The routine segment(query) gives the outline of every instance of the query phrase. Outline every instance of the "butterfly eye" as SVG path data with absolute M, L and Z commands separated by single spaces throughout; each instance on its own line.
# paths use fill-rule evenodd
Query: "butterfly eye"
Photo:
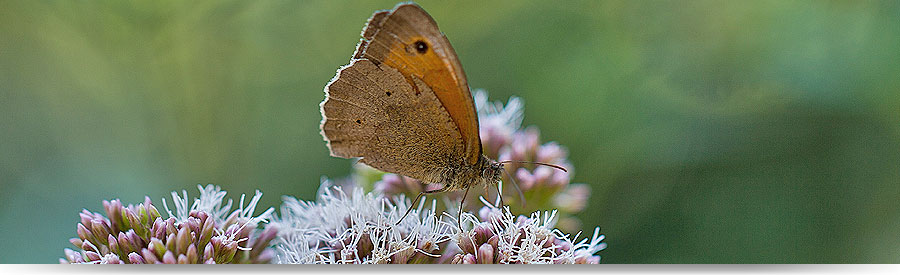
M 428 50 L 428 44 L 427 44 L 423 41 L 419 40 L 414 43 L 415 49 L 421 54 L 423 54 L 427 52 Z

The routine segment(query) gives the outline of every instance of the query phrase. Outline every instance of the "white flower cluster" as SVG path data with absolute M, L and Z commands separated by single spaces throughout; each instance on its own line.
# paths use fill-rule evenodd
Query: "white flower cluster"
M 279 229 L 279 237 L 274 242 L 277 249 L 275 263 L 292 264 L 445 263 L 598 263 L 600 258 L 595 253 L 606 247 L 598 228 L 590 242 L 586 239 L 576 244 L 569 236 L 553 228 L 555 221 L 555 211 L 534 214 L 529 218 L 523 216 L 515 217 L 508 210 L 491 207 L 482 208 L 482 218 L 467 212 L 462 213 L 463 226 L 457 224 L 454 215 L 434 213 L 436 201 L 432 200 L 430 208 L 425 208 L 424 200 L 401 221 L 402 216 L 408 209 L 409 200 L 401 196 L 392 199 L 373 193 L 366 193 L 359 187 L 337 187 L 324 180 L 317 202 L 300 201 L 292 197 L 285 197 L 281 210 L 282 217 L 271 224 Z
M 400 221 L 401 216 L 405 213 L 409 206 L 403 203 L 394 205 L 384 198 L 370 193 L 365 193 L 358 186 L 346 191 L 341 187 L 331 186 L 328 181 L 324 181 L 318 203 L 302 201 L 292 197 L 285 197 L 281 210 L 282 217 L 273 223 L 280 230 L 279 239 L 275 241 L 277 250 L 276 263 L 351 263 L 355 264 L 405 262 L 430 262 L 440 251 L 450 239 L 453 233 L 453 225 L 429 209 L 423 209 L 424 201 L 404 219 Z M 397 201 L 408 202 L 404 198 Z
M 254 195 L 246 206 L 244 205 L 245 194 L 241 194 L 238 208 L 233 213 L 231 210 L 233 203 L 233 199 L 223 200 L 228 193 L 222 190 L 219 186 L 210 184 L 205 187 L 199 185 L 197 186 L 200 192 L 199 198 L 195 198 L 192 204 L 188 206 L 189 197 L 186 190 L 182 190 L 182 196 L 179 196 L 174 190 L 171 194 L 175 208 L 175 214 L 170 210 L 164 197 L 162 199 L 164 208 L 169 216 L 175 218 L 179 222 L 184 222 L 188 220 L 192 211 L 206 212 L 219 223 L 230 224 L 237 219 L 242 219 L 243 225 L 254 229 L 261 222 L 267 222 L 274 212 L 274 208 L 270 208 L 257 216 L 253 215 L 262 193 L 257 189 Z

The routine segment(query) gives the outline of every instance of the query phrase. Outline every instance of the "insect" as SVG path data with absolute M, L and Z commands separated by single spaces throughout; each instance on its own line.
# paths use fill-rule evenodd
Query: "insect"
M 369 19 L 361 34 L 361 39 L 348 65 L 342 66 L 325 88 L 326 98 L 320 105 L 323 118 L 320 128 L 332 156 L 346 158 L 360 158 L 359 162 L 383 171 L 407 176 L 425 183 L 440 183 L 444 187 L 419 193 L 412 206 L 425 194 L 462 190 L 478 185 L 499 185 L 504 163 L 493 160 L 483 155 L 475 106 L 464 72 L 454 50 L 431 16 L 415 3 L 401 3 L 391 10 L 376 11 Z M 564 170 L 564 168 L 550 164 L 543 164 Z

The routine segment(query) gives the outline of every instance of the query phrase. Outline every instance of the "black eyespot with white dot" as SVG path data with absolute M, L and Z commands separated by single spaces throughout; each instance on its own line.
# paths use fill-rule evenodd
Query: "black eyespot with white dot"
M 357 119 L 355 122 L 358 124 L 361 124 L 361 120 Z
M 429 47 L 428 44 L 421 40 L 419 40 L 415 42 L 414 45 L 415 48 L 418 53 L 423 54 L 427 52 Z
M 387 96 L 391 96 L 393 94 L 391 92 L 387 91 L 386 94 Z

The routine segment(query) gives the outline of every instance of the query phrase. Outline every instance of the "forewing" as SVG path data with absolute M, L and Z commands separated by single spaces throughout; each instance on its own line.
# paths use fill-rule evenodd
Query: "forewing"
M 414 81 L 420 81 L 431 89 L 455 125 L 458 133 L 462 137 L 459 141 L 463 146 L 463 156 L 468 164 L 475 164 L 481 156 L 481 143 L 479 135 L 478 121 L 472 96 L 464 73 L 454 50 L 446 37 L 441 33 L 433 19 L 416 4 L 408 3 L 396 6 L 394 10 L 376 12 L 369 20 L 362 33 L 363 38 L 357 48 L 354 58 L 366 58 L 377 64 L 382 64 L 395 68 L 404 76 L 403 81 L 407 82 L 417 93 L 422 91 Z M 420 51 L 418 42 L 425 42 L 425 52 Z

